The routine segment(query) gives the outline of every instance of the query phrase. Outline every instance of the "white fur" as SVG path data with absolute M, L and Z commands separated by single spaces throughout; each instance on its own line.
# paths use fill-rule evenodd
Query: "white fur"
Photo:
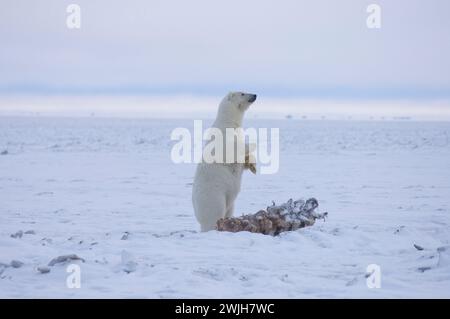
M 215 229 L 216 223 L 220 218 L 229 217 L 233 215 L 235 200 L 240 190 L 242 173 L 245 165 L 238 163 L 214 163 L 210 164 L 202 162 L 198 165 L 195 176 L 192 197 L 193 205 L 196 217 L 201 226 L 201 231 L 207 231 Z M 237 128 L 242 127 L 242 121 L 245 112 L 253 101 L 251 100 L 252 96 L 256 99 L 256 95 L 238 92 L 231 92 L 221 102 L 215 122 L 212 126 L 221 130 L 224 137 L 226 136 L 226 128 Z

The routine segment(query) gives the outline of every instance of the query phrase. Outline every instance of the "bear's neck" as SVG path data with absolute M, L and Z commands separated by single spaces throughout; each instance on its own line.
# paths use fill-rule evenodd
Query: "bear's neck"
M 237 128 L 242 127 L 243 117 L 244 113 L 232 114 L 228 114 L 225 112 L 219 112 L 213 125 L 213 127 L 215 127 L 220 129 L 233 128 Z
M 229 120 L 223 121 L 218 119 L 217 118 L 212 127 L 219 128 L 219 129 L 234 128 L 238 128 L 242 127 L 242 119 L 240 120 Z

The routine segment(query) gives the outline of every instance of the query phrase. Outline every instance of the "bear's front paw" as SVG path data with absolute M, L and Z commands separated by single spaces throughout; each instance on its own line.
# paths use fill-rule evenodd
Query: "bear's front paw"
M 245 169 L 249 169 L 253 174 L 256 174 L 257 170 L 256 169 L 256 161 L 253 155 L 249 154 L 246 154 L 244 167 Z

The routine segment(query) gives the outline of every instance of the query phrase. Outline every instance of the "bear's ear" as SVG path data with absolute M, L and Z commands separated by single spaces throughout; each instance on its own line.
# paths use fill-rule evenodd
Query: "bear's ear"
M 231 100 L 234 96 L 234 93 L 233 92 L 229 92 L 227 98 L 228 96 L 228 100 L 231 101 Z

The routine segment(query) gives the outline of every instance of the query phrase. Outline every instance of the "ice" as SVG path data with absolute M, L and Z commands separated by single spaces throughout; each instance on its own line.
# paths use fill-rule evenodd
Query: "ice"
M 290 198 L 317 198 L 320 212 L 329 212 L 326 222 L 319 220 L 312 226 L 275 237 L 246 233 L 199 232 L 191 204 L 191 191 L 195 164 L 173 164 L 170 160 L 170 131 L 177 127 L 193 128 L 193 120 L 35 117 L 0 117 L 0 151 L 7 151 L 0 159 L 0 298 L 142 297 L 157 298 L 244 298 L 265 297 L 290 298 L 337 297 L 385 298 L 450 297 L 449 247 L 450 243 L 450 164 L 450 122 L 366 121 L 252 120 L 245 122 L 246 127 L 280 127 L 280 171 L 274 175 L 244 174 L 242 189 L 236 204 L 236 215 L 254 213 L 269 206 L 272 200 L 279 204 Z M 74 261 L 81 268 L 81 288 L 67 288 L 67 266 Z M 382 288 L 367 288 L 366 268 L 372 264 L 380 265 Z M 50 267 L 46 266 L 53 258 L 73 254 L 82 257 L 86 262 L 74 260 Z M 12 260 L 22 263 L 20 268 L 11 267 Z
M 58 264 L 62 264 L 73 261 L 80 260 L 83 262 L 85 261 L 83 260 L 85 259 L 81 258 L 75 254 L 71 254 L 67 255 L 64 255 L 53 258 L 49 263 L 48 266 L 54 266 Z

